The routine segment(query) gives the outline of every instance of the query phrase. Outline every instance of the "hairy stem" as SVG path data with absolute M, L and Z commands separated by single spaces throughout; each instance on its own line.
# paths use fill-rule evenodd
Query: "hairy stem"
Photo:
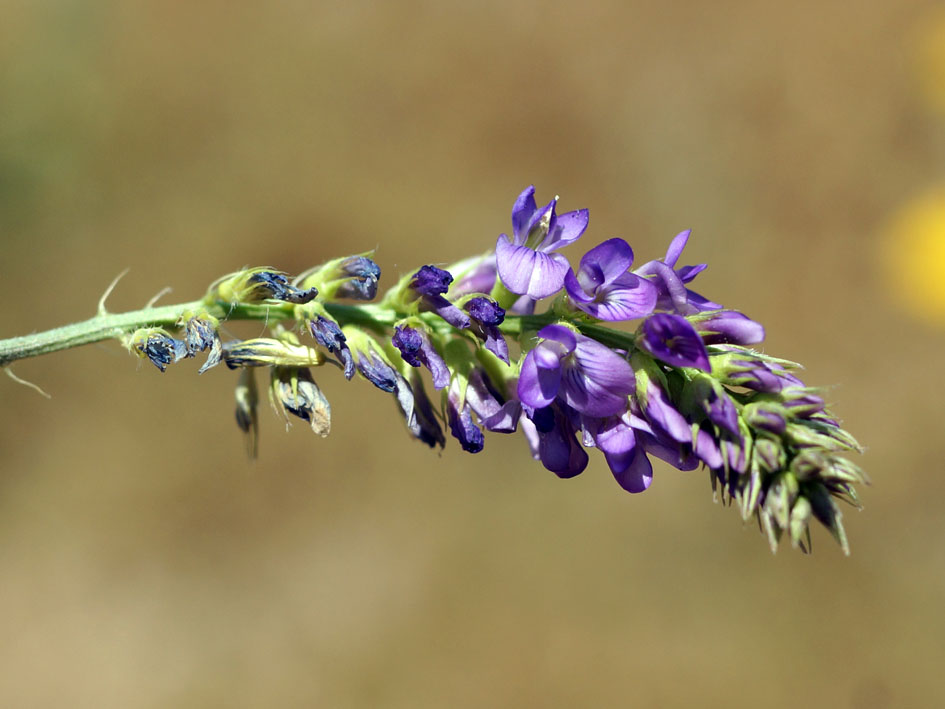
M 106 313 L 82 322 L 67 325 L 43 332 L 23 336 L 0 340 L 0 366 L 5 366 L 17 360 L 36 356 L 114 338 L 141 327 L 174 325 L 185 309 L 202 307 L 200 301 L 184 304 L 147 308 L 141 310 L 118 314 Z

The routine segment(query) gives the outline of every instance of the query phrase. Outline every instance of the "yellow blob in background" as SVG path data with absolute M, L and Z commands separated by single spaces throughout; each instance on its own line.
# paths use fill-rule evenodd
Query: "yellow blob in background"
M 945 323 L 945 185 L 941 185 L 906 203 L 895 215 L 883 238 L 882 262 L 886 272 L 886 280 L 896 299 L 919 318 L 938 323 Z

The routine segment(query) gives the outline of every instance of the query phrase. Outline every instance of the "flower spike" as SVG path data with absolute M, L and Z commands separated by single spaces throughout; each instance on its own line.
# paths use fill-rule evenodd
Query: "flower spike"
M 235 393 L 236 419 L 251 457 L 256 453 L 258 424 L 255 368 L 268 368 L 270 398 L 279 415 L 304 419 L 319 436 L 330 433 L 331 406 L 312 374 L 313 368 L 337 361 L 349 381 L 357 374 L 393 398 L 409 435 L 432 448 L 444 447 L 448 432 L 468 454 L 482 451 L 490 434 L 522 432 L 533 458 L 560 479 L 572 478 L 589 468 L 593 449 L 619 486 L 628 493 L 643 493 L 667 473 L 654 457 L 681 471 L 707 468 L 714 495 L 737 509 L 743 520 L 757 522 L 773 551 L 785 536 L 793 547 L 810 551 L 810 524 L 818 522 L 849 552 L 840 502 L 859 507 L 858 487 L 869 483 L 866 474 L 848 457 L 862 449 L 828 409 L 821 390 L 807 385 L 798 375 L 799 365 L 752 348 L 764 340 L 765 328 L 738 310 L 725 308 L 688 288 L 707 265 L 678 266 L 691 233 L 683 230 L 673 238 L 664 256 L 635 268 L 633 247 L 621 238 L 611 238 L 589 249 L 574 266 L 559 250 L 581 238 L 588 226 L 587 209 L 557 213 L 558 197 L 539 207 L 531 185 L 513 202 L 511 235 L 500 234 L 491 251 L 443 268 L 429 263 L 407 273 L 374 303 L 381 272 L 372 250 L 331 260 L 293 277 L 269 267 L 246 268 L 215 281 L 200 301 L 115 315 L 103 311 L 85 324 L 0 342 L 0 367 L 24 357 L 113 337 L 163 373 L 171 365 L 207 352 L 201 374 L 221 362 L 240 371 Z M 226 320 L 251 319 L 264 324 L 257 337 L 241 340 L 231 338 Z

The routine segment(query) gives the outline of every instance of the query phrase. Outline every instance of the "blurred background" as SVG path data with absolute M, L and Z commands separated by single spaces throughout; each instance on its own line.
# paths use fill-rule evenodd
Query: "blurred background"
M 165 304 L 197 298 L 215 277 L 245 265 L 270 265 L 294 273 L 326 259 L 375 247 L 388 286 L 401 271 L 485 251 L 509 225 L 512 202 L 525 185 L 536 184 L 539 201 L 561 195 L 560 210 L 589 207 L 591 223 L 578 251 L 617 235 L 630 241 L 640 262 L 659 257 L 678 230 L 694 229 L 684 263 L 709 262 L 697 290 L 766 324 L 767 352 L 806 363 L 808 383 L 827 386 L 834 411 L 869 448 L 861 460 L 874 482 L 845 520 L 854 553 L 847 559 L 823 530 L 815 530 L 812 557 L 784 548 L 773 557 L 758 530 L 712 500 L 706 473 L 659 467 L 651 490 L 635 497 L 621 491 L 597 455 L 583 476 L 563 482 L 531 460 L 522 438 L 493 436 L 475 457 L 451 443 L 440 455 L 407 438 L 392 401 L 364 381 L 345 382 L 333 368 L 319 378 L 333 405 L 333 434 L 322 440 L 301 424 L 288 430 L 263 406 L 259 460 L 248 462 L 233 416 L 233 374 L 220 367 L 198 378 L 194 361 L 160 372 L 109 343 L 20 362 L 13 370 L 52 394 L 51 401 L 0 376 L 0 705 L 13 707 L 316 706 L 349 707 L 611 706 L 930 707 L 941 694 L 945 641 L 945 527 L 942 523 L 945 313 L 945 11 L 929 0 L 670 3 L 592 0 L 584 2 L 32 2 L 0 2 L 0 280 L 7 302 L 0 315 L 2 338 L 91 317 L 108 282 L 130 267 L 108 303 L 113 311 L 138 308 L 166 286 Z

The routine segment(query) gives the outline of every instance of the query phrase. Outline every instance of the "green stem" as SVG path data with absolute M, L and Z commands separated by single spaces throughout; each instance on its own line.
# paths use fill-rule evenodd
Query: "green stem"
M 294 318 L 294 306 L 287 303 L 234 304 L 219 302 L 192 301 L 187 303 L 147 308 L 120 314 L 104 313 L 85 321 L 29 335 L 0 340 L 0 368 L 15 361 L 111 339 L 117 339 L 140 328 L 153 327 L 175 327 L 183 312 L 204 310 L 220 320 L 248 320 L 275 321 Z M 342 325 L 356 325 L 383 336 L 389 334 L 393 325 L 408 314 L 380 304 L 363 304 L 357 305 L 325 303 L 325 310 Z M 506 335 L 516 338 L 527 332 L 533 332 L 559 318 L 553 312 L 540 315 L 508 315 L 499 329 Z M 580 330 L 606 344 L 627 349 L 632 346 L 633 336 L 589 323 L 577 323 Z M 416 316 L 427 321 L 432 328 L 442 328 L 445 335 L 453 328 L 431 313 L 423 313 Z
M 208 304 L 202 300 L 179 304 L 146 308 L 119 314 L 105 313 L 84 321 L 37 333 L 0 340 L 0 368 L 15 361 L 111 339 L 117 339 L 140 328 L 151 327 L 175 327 L 183 312 L 204 310 L 221 320 L 250 320 L 275 321 L 294 317 L 294 306 L 284 303 L 241 304 L 235 305 L 220 302 Z M 342 325 L 352 324 L 369 329 L 380 335 L 388 334 L 393 324 L 406 314 L 384 306 L 373 304 L 353 305 L 326 303 L 324 308 Z M 555 319 L 550 316 L 509 316 L 500 328 L 504 333 L 514 337 L 528 330 L 536 330 Z
M 17 360 L 49 353 L 115 338 L 141 327 L 174 325 L 185 309 L 202 307 L 200 302 L 150 308 L 119 314 L 102 314 L 83 322 L 75 323 L 46 331 L 23 336 L 0 340 L 0 366 L 5 366 Z

